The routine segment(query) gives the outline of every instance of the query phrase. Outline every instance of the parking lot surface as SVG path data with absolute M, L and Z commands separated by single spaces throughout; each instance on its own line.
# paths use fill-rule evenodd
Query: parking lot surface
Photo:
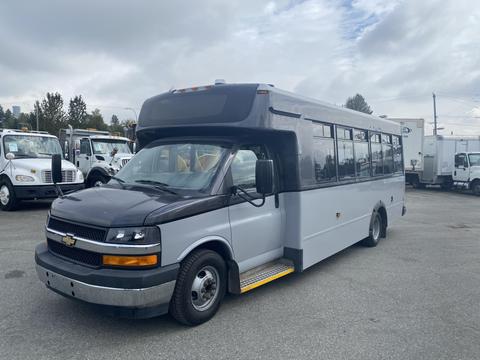
M 434 190 L 408 190 L 407 195 L 407 215 L 389 228 L 388 235 L 376 248 L 351 247 L 302 273 L 285 277 L 241 296 L 227 296 L 219 312 L 210 322 L 192 329 L 178 324 L 168 316 L 145 320 L 130 320 L 108 317 L 86 305 L 66 299 L 48 290 L 38 281 L 34 268 L 34 246 L 44 240 L 43 226 L 49 206 L 48 202 L 27 203 L 19 211 L 0 214 L 0 359 L 171 359 L 175 358 L 242 359 L 295 359 L 299 358 L 334 359 L 480 359 L 480 198 L 468 194 L 446 193 Z

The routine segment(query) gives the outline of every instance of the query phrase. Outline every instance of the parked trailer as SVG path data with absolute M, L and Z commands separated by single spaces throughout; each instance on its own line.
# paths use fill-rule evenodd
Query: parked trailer
M 223 84 L 171 91 L 146 100 L 140 113 L 137 134 L 140 150 L 107 185 L 88 189 L 54 203 L 46 227 L 48 241 L 37 246 L 35 254 L 39 279 L 55 292 L 129 316 L 149 317 L 169 312 L 180 322 L 193 326 L 206 321 L 215 314 L 226 292 L 241 294 L 293 272 L 301 272 L 328 257 L 357 242 L 373 247 L 387 234 L 387 226 L 405 214 L 405 192 L 400 125 L 392 121 L 337 107 L 280 90 L 265 84 Z
M 417 187 L 424 187 L 427 185 L 439 185 L 445 189 L 449 189 L 454 185 L 460 185 L 470 187 L 468 179 L 460 179 L 455 166 L 455 159 L 456 155 L 461 154 L 475 153 L 480 151 L 480 136 L 453 136 L 434 135 L 430 136 L 426 136 L 424 140 L 423 155 L 423 170 L 411 172 L 410 183 Z
M 424 135 L 424 119 L 420 118 L 388 118 L 389 120 L 397 122 L 402 126 L 402 136 L 404 156 L 405 177 L 406 183 L 413 183 L 418 173 L 423 171 L 423 150 L 425 133 Z

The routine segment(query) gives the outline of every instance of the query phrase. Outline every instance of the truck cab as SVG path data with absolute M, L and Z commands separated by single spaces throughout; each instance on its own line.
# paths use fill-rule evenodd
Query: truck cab
M 63 140 L 62 143 L 64 151 L 66 157 L 80 169 L 85 179 L 85 183 L 86 187 L 100 186 L 108 182 L 133 156 L 130 145 L 131 141 L 127 138 L 118 136 L 110 135 L 107 131 L 102 131 L 78 129 L 66 129 L 61 131 L 60 135 Z
M 480 152 L 464 152 L 455 154 L 455 166 L 452 174 L 452 178 L 454 183 L 463 187 L 468 187 L 475 195 L 480 196 Z
M 14 210 L 21 200 L 52 198 L 56 197 L 57 193 L 52 180 L 51 161 L 52 154 L 62 154 L 58 138 L 45 132 L 0 129 L 0 208 L 5 211 Z M 83 174 L 72 164 L 62 159 L 62 181 L 59 185 L 62 191 L 66 192 L 83 189 Z

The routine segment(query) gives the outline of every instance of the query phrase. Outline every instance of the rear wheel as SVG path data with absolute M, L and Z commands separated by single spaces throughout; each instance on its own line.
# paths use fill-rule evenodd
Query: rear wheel
M 175 319 L 184 324 L 189 325 L 197 325 L 206 322 L 214 316 L 218 309 L 226 291 L 227 272 L 225 263 L 222 257 L 217 253 L 210 250 L 202 249 L 193 252 L 183 261 L 178 275 L 173 296 L 170 303 L 170 313 Z
M 10 211 L 15 210 L 19 203 L 19 201 L 16 197 L 13 187 L 9 179 L 5 178 L 0 181 L 0 208 L 4 211 Z
M 371 218 L 369 230 L 369 236 L 360 242 L 362 245 L 368 247 L 373 247 L 377 246 L 384 229 L 383 228 L 383 222 L 381 214 L 377 211 L 374 211 Z
M 425 184 L 421 183 L 418 176 L 415 176 L 412 180 L 412 186 L 417 189 L 423 189 L 425 188 Z

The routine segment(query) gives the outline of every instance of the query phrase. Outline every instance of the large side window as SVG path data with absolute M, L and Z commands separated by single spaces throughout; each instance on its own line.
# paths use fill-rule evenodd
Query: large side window
M 370 133 L 371 150 L 372 166 L 372 172 L 374 176 L 382 175 L 383 173 L 383 162 L 382 149 L 381 138 L 380 134 L 376 133 L 372 133 L 371 135 Z
M 398 173 L 399 172 L 403 172 L 403 154 L 401 138 L 402 137 L 394 135 L 392 138 L 393 142 L 393 148 L 394 168 L 394 172 Z
M 467 158 L 466 159 L 466 154 L 458 154 L 456 155 L 455 156 L 455 167 L 459 168 L 462 167 L 468 167 Z
M 369 177 L 371 176 L 371 169 L 369 148 L 368 139 L 368 135 L 367 131 L 354 129 L 354 142 L 355 158 L 356 176 L 360 178 Z
M 384 174 L 389 174 L 393 173 L 393 165 L 394 161 L 393 159 L 393 155 L 392 136 L 387 134 L 382 134 L 382 144 L 383 150 L 382 148 L 383 158 L 383 170 Z
M 267 158 L 265 150 L 261 147 L 257 146 L 249 146 L 251 147 L 240 148 L 237 152 L 231 166 L 231 171 L 232 175 L 233 185 L 240 187 L 244 189 L 251 189 L 256 187 L 256 180 L 255 175 L 256 161 L 259 159 L 265 159 Z
M 332 126 L 330 125 L 318 123 L 313 123 L 313 153 L 315 181 L 318 183 L 323 183 L 336 181 L 335 145 L 333 135 Z
M 354 178 L 355 176 L 354 155 L 353 148 L 352 129 L 348 129 L 341 127 L 337 127 L 337 135 L 338 157 L 338 175 L 340 180 L 345 179 Z
M 80 152 L 81 154 L 85 154 L 91 156 L 90 143 L 88 139 L 81 139 L 80 144 Z

